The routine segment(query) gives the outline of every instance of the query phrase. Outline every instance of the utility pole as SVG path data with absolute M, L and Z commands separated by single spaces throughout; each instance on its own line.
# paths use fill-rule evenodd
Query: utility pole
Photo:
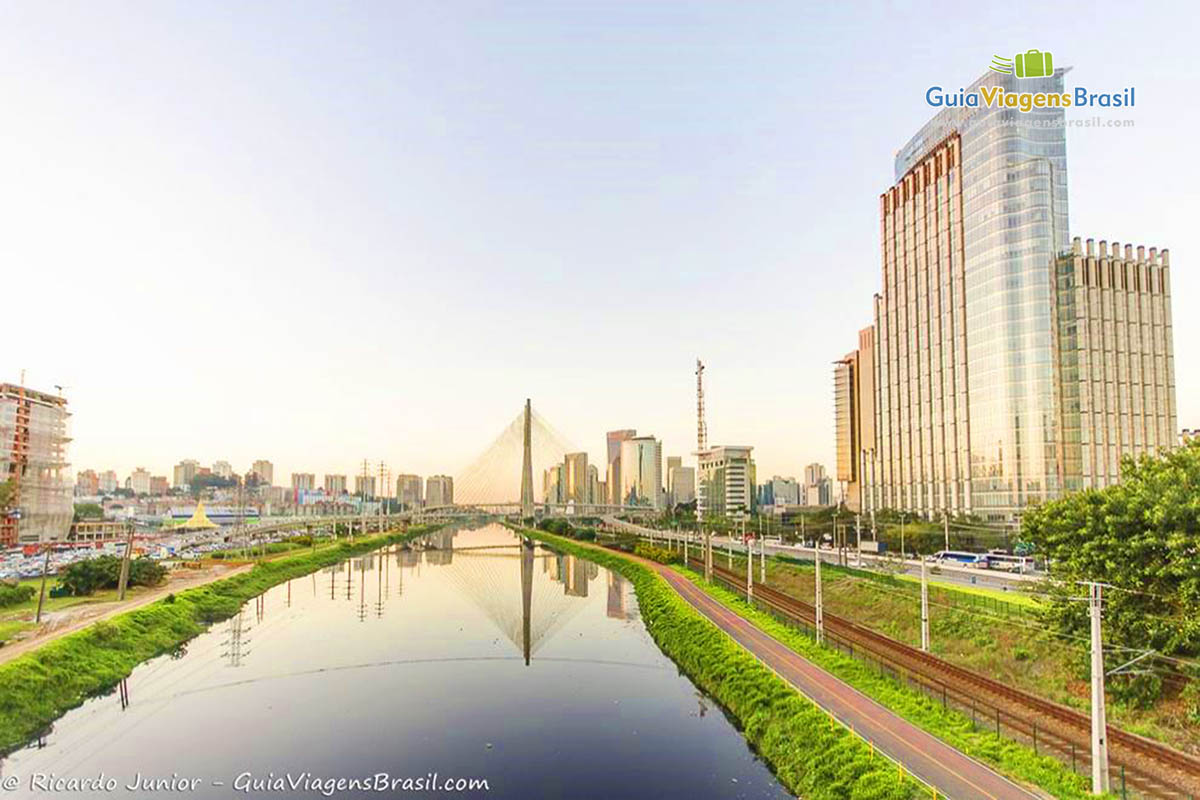
M 50 553 L 50 547 L 48 541 L 43 548 L 45 549 L 41 579 L 41 585 L 35 618 L 35 624 L 40 624 L 46 590 L 46 586 Z
M 949 522 L 948 511 L 944 511 L 944 530 L 945 550 L 948 551 L 950 550 Z
M 743 538 L 744 545 L 746 546 L 747 562 L 747 603 L 753 603 L 753 564 L 754 560 L 752 547 L 748 539 Z
M 765 548 L 765 539 L 760 537 L 760 583 L 765 583 L 766 579 Z
M 130 562 L 134 538 L 134 528 L 131 522 L 125 549 L 123 556 L 119 578 L 118 599 L 123 601 L 125 598 L 130 568 Z
M 814 547 L 815 565 L 815 616 L 816 638 L 818 644 L 823 644 L 824 640 L 823 611 L 823 597 L 821 577 L 821 556 L 818 542 Z
M 1091 630 L 1091 704 L 1092 790 L 1094 795 L 1109 793 L 1109 768 L 1105 700 L 1105 675 L 1101 631 L 1102 609 L 1102 584 L 1088 581 Z
M 861 514 L 856 513 L 855 518 L 856 542 L 856 564 L 861 564 Z
M 706 528 L 704 535 L 705 550 L 704 557 L 704 572 L 706 581 L 712 582 L 712 567 L 713 563 L 712 542 L 711 540 L 712 534 L 711 528 Z
M 926 565 L 926 558 L 922 556 L 921 561 L 921 649 L 928 653 L 930 649 L 929 611 L 928 594 L 928 585 Z
M 905 528 L 906 514 L 902 512 L 901 515 L 901 524 L 900 528 L 901 534 L 901 543 L 900 554 L 903 567 L 904 563 L 906 559 L 906 556 L 904 544 Z

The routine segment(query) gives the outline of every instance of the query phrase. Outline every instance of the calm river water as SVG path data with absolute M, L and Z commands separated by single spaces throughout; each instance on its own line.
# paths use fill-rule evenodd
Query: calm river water
M 121 691 L 91 701 L 62 717 L 40 743 L 10 755 L 0 766 L 4 779 L 21 781 L 10 797 L 367 797 L 386 784 L 385 797 L 445 793 L 403 790 L 435 776 L 439 788 L 458 779 L 486 779 L 487 789 L 465 787 L 462 796 L 500 798 L 776 798 L 788 796 L 726 718 L 658 649 L 640 621 L 633 586 L 614 572 L 546 549 L 526 550 L 503 526 L 488 526 L 433 534 L 409 549 L 390 548 L 276 587 L 245 606 L 240 615 L 190 642 L 182 656 L 159 658 L 136 669 Z

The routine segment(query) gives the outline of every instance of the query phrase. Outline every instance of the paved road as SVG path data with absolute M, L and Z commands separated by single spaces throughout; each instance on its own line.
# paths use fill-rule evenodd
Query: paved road
M 906 721 L 849 685 L 813 664 L 709 596 L 685 577 L 662 565 L 643 560 L 644 564 L 653 568 L 690 604 L 800 692 L 874 744 L 876 748 L 903 764 L 906 769 L 938 790 L 939 795 L 954 800 L 1030 800 L 1041 796 L 1020 786 Z
M 941 583 L 947 583 L 1008 591 L 1018 591 L 1022 588 L 1029 588 L 1042 580 L 1046 576 L 1038 574 L 1022 574 L 941 564 L 935 580 Z M 655 530 L 619 520 L 612 515 L 604 518 L 607 523 L 646 536 L 652 535 L 655 540 L 673 539 L 680 540 L 684 537 L 671 531 Z M 781 555 L 804 559 L 812 559 L 813 549 L 767 542 L 766 547 L 767 555 Z M 730 540 L 724 537 L 713 536 L 714 557 L 724 553 L 731 544 L 735 553 L 744 552 L 744 546 L 739 539 Z M 848 555 L 851 565 L 871 570 L 879 557 L 869 554 L 861 554 L 861 563 L 854 562 L 855 554 L 852 550 Z M 920 577 L 920 561 L 906 558 L 904 573 L 914 577 Z M 834 549 L 821 550 L 821 556 L 824 563 L 837 564 L 838 554 Z M 894 562 L 892 558 L 884 558 L 890 569 Z M 692 538 L 693 545 L 698 540 Z M 758 544 L 754 548 L 757 555 Z

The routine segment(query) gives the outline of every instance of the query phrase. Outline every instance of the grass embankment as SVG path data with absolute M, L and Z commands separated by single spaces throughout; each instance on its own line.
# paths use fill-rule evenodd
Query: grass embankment
M 0 755 L 12 751 L 37 735 L 61 715 L 88 698 L 111 689 L 141 662 L 176 649 L 214 623 L 234 616 L 245 602 L 278 584 L 388 544 L 404 541 L 431 531 L 435 526 L 426 526 L 403 533 L 384 534 L 286 558 L 260 562 L 250 571 L 184 591 L 143 607 L 91 625 L 0 666 Z
M 691 570 L 676 568 L 702 590 L 788 647 L 914 724 L 970 756 L 993 766 L 1006 775 L 1034 784 L 1060 798 L 1091 798 L 1088 781 L 1052 757 L 1037 755 L 1030 747 L 999 737 L 985 726 L 977 729 L 970 718 L 889 677 L 881 675 L 869 666 L 836 650 L 819 645 L 806 634 L 781 622 L 769 614 L 745 602 L 744 597 L 719 586 L 709 584 Z M 823 587 L 827 597 L 828 589 L 823 579 Z
M 40 578 L 21 581 L 21 585 L 29 585 L 35 589 L 35 594 L 27 601 L 0 609 L 0 646 L 18 634 L 35 628 L 34 619 L 36 614 L 37 594 L 41 584 Z M 47 588 L 43 609 L 43 614 L 60 611 L 74 606 L 115 601 L 118 595 L 117 589 L 100 590 L 89 596 L 75 596 L 49 597 L 49 591 L 57 584 L 57 578 L 51 577 L 47 583 Z M 135 597 L 147 588 L 138 586 L 129 589 L 126 597 Z
M 922 794 L 918 784 L 910 778 L 901 778 L 894 764 L 874 753 L 867 743 L 841 726 L 832 724 L 830 717 L 753 657 L 688 604 L 655 572 L 625 557 L 541 531 L 522 531 L 527 535 L 622 574 L 634 584 L 643 621 L 657 644 L 695 684 L 715 698 L 742 726 L 745 737 L 774 770 L 779 780 L 792 792 L 804 798 L 852 798 L 856 800 L 898 800 Z
M 1087 712 L 1090 701 L 1088 642 L 1062 637 L 1032 609 L 1024 613 L 1019 605 L 1006 611 L 990 609 L 987 603 L 976 604 L 969 589 L 953 586 L 930 590 L 931 652 L 946 660 L 1034 694 Z M 914 646 L 920 643 L 920 581 L 870 579 L 827 564 L 822 569 L 824 610 Z M 1175 697 L 1164 698 L 1143 709 L 1110 691 L 1108 706 L 1109 723 L 1193 753 L 1200 752 L 1200 730 L 1189 716 L 1186 703 Z M 811 563 L 767 558 L 767 585 L 810 602 L 815 590 L 815 575 Z M 744 575 L 745 560 L 734 555 L 734 571 Z M 726 566 L 726 555 L 713 553 L 716 564 Z M 755 581 L 760 576 L 755 564 Z

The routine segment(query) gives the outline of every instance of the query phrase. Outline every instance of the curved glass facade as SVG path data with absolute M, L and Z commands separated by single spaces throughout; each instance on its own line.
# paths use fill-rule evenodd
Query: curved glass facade
M 923 468 L 924 447 L 901 447 L 900 472 L 915 458 L 912 475 L 899 473 L 897 505 L 927 511 L 969 511 L 987 517 L 1008 518 L 1026 505 L 1060 495 L 1063 484 L 1055 335 L 1055 258 L 1068 242 L 1067 170 L 1062 108 L 1038 109 L 1025 114 L 1009 108 L 947 108 L 927 123 L 897 155 L 895 166 L 897 187 L 952 137 L 959 141 L 959 175 L 949 172 L 931 202 L 947 191 L 961 190 L 961 224 L 951 216 L 942 233 L 945 291 L 932 311 L 945 315 L 947 325 L 933 329 L 942 341 L 910 362 L 920 372 L 904 376 L 903 392 L 929 398 L 928 428 L 967 427 L 950 437 L 930 434 L 927 448 L 932 464 Z M 1030 80 L 991 72 L 972 84 L 967 93 L 982 87 L 1001 87 L 1007 92 L 1063 93 L 1063 70 L 1050 77 Z M 928 258 L 922 253 L 889 252 L 885 241 L 884 292 L 879 303 L 889 306 L 888 285 L 909 280 L 904 261 L 920 268 Z M 930 385 L 938 370 L 964 356 L 962 392 L 953 391 L 955 406 L 941 402 L 947 393 Z M 946 447 L 966 447 L 965 481 L 958 481 L 945 452 Z M 906 292 L 913 321 L 930 314 L 929 302 L 920 291 Z M 906 415 L 889 421 L 884 408 L 879 425 L 906 433 L 913 428 Z M 908 251 L 909 242 L 894 239 L 893 250 Z M 890 276 L 888 260 L 901 264 Z

